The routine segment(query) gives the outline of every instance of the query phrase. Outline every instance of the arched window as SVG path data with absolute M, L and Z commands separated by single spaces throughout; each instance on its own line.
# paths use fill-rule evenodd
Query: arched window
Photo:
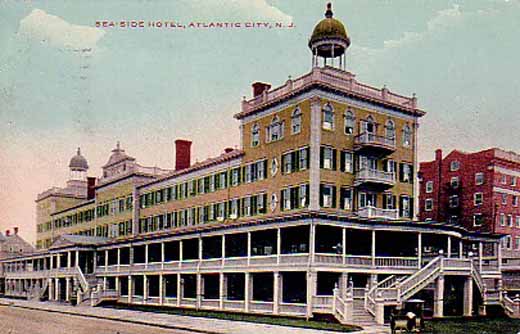
M 301 111 L 299 107 L 297 107 L 293 112 L 291 116 L 291 133 L 293 134 L 297 134 L 301 132 L 302 115 Z
M 369 115 L 367 118 L 366 127 L 366 132 L 373 134 L 377 131 L 376 130 L 375 122 L 372 116 Z
M 323 107 L 322 112 L 323 115 L 322 120 L 323 118 L 322 125 L 323 129 L 329 130 L 333 130 L 334 128 L 334 112 L 332 107 L 329 102 Z
M 393 142 L 395 139 L 395 125 L 393 121 L 392 120 L 388 120 L 386 124 L 386 138 L 391 141 Z
M 258 125 L 256 124 L 254 124 L 251 131 L 251 146 L 254 147 L 258 146 L 260 142 L 260 130 Z
M 412 132 L 410 127 L 407 123 L 403 129 L 403 141 L 402 139 L 403 146 L 407 147 L 411 145 L 412 138 Z
M 354 132 L 355 120 L 354 114 L 349 110 L 348 109 L 344 116 L 344 128 L 345 134 L 350 135 L 352 135 Z
M 272 121 L 270 125 L 267 128 L 267 132 L 266 134 L 267 138 L 267 142 L 270 142 L 279 140 L 283 138 L 284 134 L 284 125 L 277 116 L 275 116 Z

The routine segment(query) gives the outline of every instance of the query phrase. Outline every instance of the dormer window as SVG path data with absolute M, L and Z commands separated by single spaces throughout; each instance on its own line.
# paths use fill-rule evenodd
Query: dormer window
M 354 132 L 355 121 L 355 117 L 353 113 L 349 110 L 348 109 L 344 116 L 344 120 L 345 124 L 344 130 L 345 134 L 350 135 L 352 135 Z
M 267 128 L 267 142 L 271 142 L 280 140 L 283 138 L 284 132 L 284 125 L 277 116 L 275 116 L 272 121 L 270 125 Z
M 322 115 L 323 119 L 322 124 L 323 129 L 328 130 L 334 130 L 334 112 L 332 107 L 329 102 L 323 107 L 322 111 Z
M 254 147 L 258 146 L 260 142 L 260 129 L 258 125 L 256 124 L 254 124 L 251 131 L 251 146 Z
M 291 116 L 291 133 L 293 134 L 297 134 L 301 132 L 302 115 L 301 111 L 299 107 L 297 107 L 293 112 Z

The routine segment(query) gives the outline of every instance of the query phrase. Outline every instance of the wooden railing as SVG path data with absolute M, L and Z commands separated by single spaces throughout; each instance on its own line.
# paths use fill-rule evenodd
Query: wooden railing
M 390 138 L 386 136 L 382 136 L 371 133 L 363 132 L 355 137 L 355 144 L 362 145 L 373 144 L 378 145 L 382 145 L 391 148 L 395 149 L 396 144 L 395 137 L 394 138 Z
M 398 210 L 394 209 L 384 209 L 371 206 L 366 206 L 358 209 L 357 213 L 358 213 L 359 217 L 364 218 L 378 218 L 395 219 L 399 219 Z

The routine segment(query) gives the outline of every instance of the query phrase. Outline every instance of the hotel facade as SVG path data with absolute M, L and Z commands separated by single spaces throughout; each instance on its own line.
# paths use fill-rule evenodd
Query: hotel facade
M 292 316 L 311 318 L 318 313 L 333 314 L 340 322 L 362 324 L 383 323 L 392 308 L 400 307 L 411 298 L 424 298 L 427 312 L 436 317 L 447 315 L 472 316 L 492 308 L 505 308 L 508 314 L 515 315 L 515 302 L 502 294 L 500 235 L 487 231 L 477 232 L 452 224 L 415 220 L 418 119 L 426 113 L 418 107 L 416 97 L 399 95 L 386 88 L 375 88 L 359 82 L 353 74 L 345 70 L 345 53 L 350 44 L 350 39 L 342 23 L 334 18 L 330 6 L 323 20 L 316 25 L 308 45 L 312 54 L 312 71 L 273 89 L 269 84 L 257 82 L 252 85 L 253 97 L 242 101 L 241 111 L 235 115 L 240 127 L 240 149 L 225 149 L 220 156 L 191 164 L 191 141 L 177 139 L 175 170 L 141 166 L 117 144 L 98 179 L 87 177 L 88 163 L 79 150 L 70 163 L 71 177 L 65 188 L 51 188 L 37 197 L 37 253 L 1 259 L 6 295 L 10 296 L 95 305 L 107 301 L 123 303 Z

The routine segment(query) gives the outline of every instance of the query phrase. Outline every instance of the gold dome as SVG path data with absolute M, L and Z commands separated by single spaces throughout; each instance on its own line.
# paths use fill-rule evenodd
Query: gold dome
M 333 19 L 332 7 L 329 2 L 327 5 L 327 10 L 325 14 L 325 19 L 321 20 L 315 27 L 309 41 L 309 46 L 312 50 L 316 43 L 323 44 L 319 42 L 325 42 L 329 40 L 333 42 L 334 40 L 343 42 L 347 48 L 350 44 L 350 39 L 346 29 L 342 22 L 334 18 Z M 344 48 L 343 50 L 339 50 L 338 49 L 339 53 L 335 53 L 335 57 L 340 55 L 344 52 Z M 337 45 L 334 50 L 337 51 Z

